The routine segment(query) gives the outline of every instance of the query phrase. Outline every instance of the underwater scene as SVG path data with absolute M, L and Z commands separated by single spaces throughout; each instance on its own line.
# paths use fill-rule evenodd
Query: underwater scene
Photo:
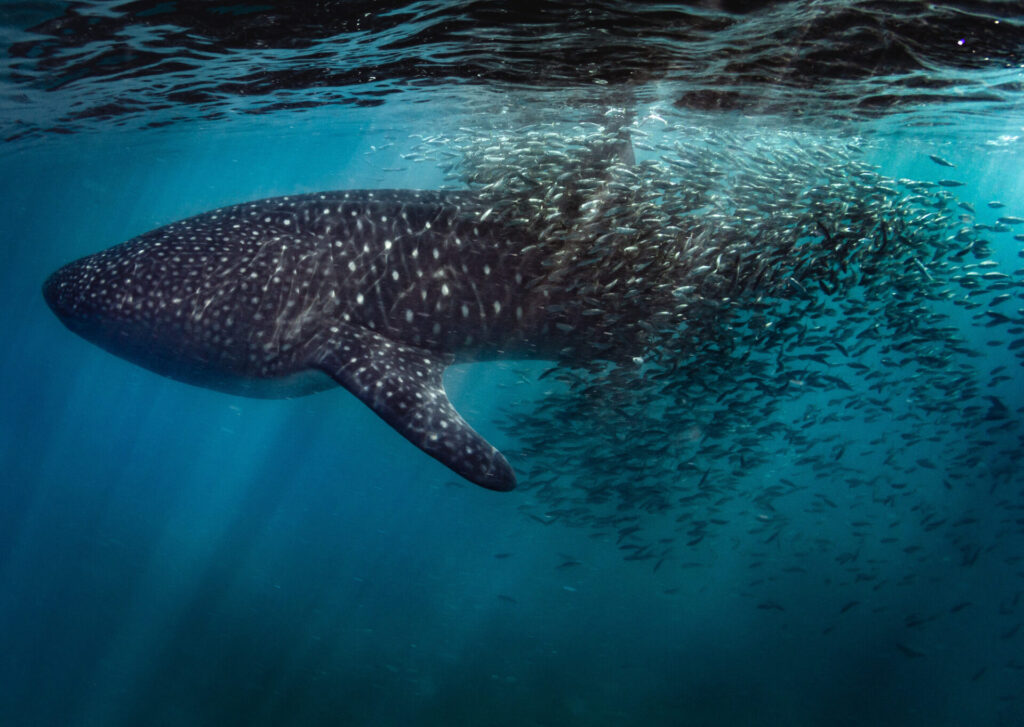
M 711 1 L 672 3 L 331 0 L 315 3 L 71 0 L 0 4 L 0 245 L 0 724 L 13 727 L 370 726 L 1024 725 L 1024 6 L 1017 2 Z

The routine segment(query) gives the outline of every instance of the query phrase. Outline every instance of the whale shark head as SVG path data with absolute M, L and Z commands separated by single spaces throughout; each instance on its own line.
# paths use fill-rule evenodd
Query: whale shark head
M 189 352 L 157 335 L 148 318 L 155 318 L 154 291 L 140 291 L 142 281 L 132 278 L 126 258 L 107 250 L 69 263 L 50 275 L 43 285 L 43 295 L 48 305 L 67 328 L 91 342 L 118 356 L 163 373 L 171 362 L 187 358 Z
M 132 241 L 69 263 L 52 274 L 43 284 L 43 295 L 48 305 L 68 329 L 110 353 L 166 376 L 190 383 L 236 393 L 243 393 L 231 371 L 230 361 L 239 342 L 232 338 L 230 311 L 207 308 L 200 311 L 189 291 L 201 286 L 205 268 L 210 265 L 209 254 L 198 257 L 172 247 L 162 249 Z

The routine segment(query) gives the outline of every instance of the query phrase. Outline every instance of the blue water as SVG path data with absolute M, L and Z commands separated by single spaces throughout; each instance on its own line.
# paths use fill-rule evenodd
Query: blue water
M 664 566 L 625 561 L 612 535 L 530 519 L 539 506 L 528 487 L 505 495 L 459 483 L 341 389 L 291 401 L 245 399 L 182 385 L 121 361 L 69 333 L 46 307 L 39 287 L 61 264 L 189 215 L 243 200 L 318 190 L 372 187 L 435 188 L 444 181 L 436 164 L 404 160 L 420 134 L 455 130 L 424 106 L 335 109 L 306 114 L 231 117 L 151 129 L 117 128 L 39 138 L 0 149 L 0 335 L 0 724 L 13 726 L 364 725 L 1024 725 L 1024 496 L 1019 428 L 992 438 L 972 483 L 945 488 L 941 446 L 907 454 L 938 460 L 941 469 L 908 471 L 893 500 L 880 504 L 849 484 L 798 465 L 795 448 L 781 449 L 743 485 L 752 493 L 780 474 L 806 487 L 788 508 L 785 535 L 770 541 L 745 505 L 708 503 L 716 537 L 689 548 L 678 546 Z M 961 117 L 954 126 L 882 133 L 868 155 L 888 176 L 938 180 L 953 174 L 928 160 L 933 153 L 957 163 L 958 197 L 975 202 L 980 222 L 1024 211 L 1024 120 Z M 446 378 L 455 405 L 499 448 L 518 445 L 501 423 L 510 408 L 528 410 L 553 386 L 534 365 L 503 362 L 460 366 Z M 1019 417 L 1024 401 L 1020 358 L 1005 348 L 1007 337 L 958 315 L 983 373 L 1005 364 L 1005 377 L 984 387 Z M 991 238 L 1001 271 L 1019 269 L 1021 244 L 1004 235 Z M 865 459 L 848 464 L 851 478 L 892 473 L 886 462 Z M 844 434 L 866 441 L 889 429 L 857 421 Z

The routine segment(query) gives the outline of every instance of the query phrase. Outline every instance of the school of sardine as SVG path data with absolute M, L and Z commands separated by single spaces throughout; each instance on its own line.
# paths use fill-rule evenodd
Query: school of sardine
M 943 529 L 963 568 L 982 557 L 999 558 L 1024 581 L 1013 545 L 1024 535 L 1024 500 L 1019 472 L 1024 451 L 1019 405 L 999 394 L 1024 362 L 1024 270 L 1004 271 L 994 253 L 1024 220 L 1008 213 L 987 224 L 976 219 L 975 206 L 954 196 L 957 180 L 890 179 L 865 159 L 869 140 L 778 130 L 742 132 L 691 125 L 663 114 L 628 120 L 612 110 L 607 122 L 538 124 L 506 134 L 468 130 L 423 139 L 416 154 L 445 164 L 450 182 L 480 193 L 487 214 L 534 231 L 549 274 L 529 285 L 575 286 L 559 325 L 584 333 L 541 378 L 551 386 L 530 410 L 518 405 L 505 412 L 507 432 L 520 446 L 511 456 L 530 495 L 521 508 L 535 521 L 588 527 L 632 561 L 646 561 L 654 571 L 698 565 L 706 551 L 741 548 L 752 568 L 760 568 L 782 544 L 795 555 L 829 554 L 855 583 L 878 589 L 895 585 L 883 577 L 888 559 L 861 556 L 879 546 L 914 564 L 930 557 L 914 537 Z M 997 513 L 955 509 L 951 493 L 976 487 L 990 491 Z M 810 532 L 800 514 L 835 529 L 834 517 L 850 522 L 842 539 Z M 751 580 L 753 590 L 807 569 L 798 565 Z M 737 531 L 737 517 L 746 522 L 744 542 L 719 542 Z M 1015 365 L 986 358 L 993 351 L 1008 351 Z M 938 155 L 928 155 L 947 174 L 955 166 Z M 758 607 L 782 610 L 785 606 L 764 598 Z M 557 568 L 580 564 L 569 554 Z M 839 611 L 844 614 L 861 602 L 854 598 Z

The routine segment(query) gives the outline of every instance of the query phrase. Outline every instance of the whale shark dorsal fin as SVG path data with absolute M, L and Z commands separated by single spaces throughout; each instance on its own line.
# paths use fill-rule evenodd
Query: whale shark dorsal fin
M 328 342 L 320 346 L 309 364 L 322 371 L 358 398 L 413 444 L 463 477 L 485 488 L 502 491 L 514 489 L 516 482 L 514 472 L 504 456 L 472 428 L 457 412 L 448 397 L 443 384 L 443 371 L 454 360 L 450 354 L 441 354 L 395 342 L 373 331 L 355 326 L 338 326 Z

